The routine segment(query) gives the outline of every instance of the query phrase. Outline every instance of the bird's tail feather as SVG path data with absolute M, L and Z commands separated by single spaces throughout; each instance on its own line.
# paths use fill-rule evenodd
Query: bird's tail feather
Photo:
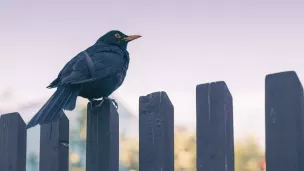
M 38 124 L 44 124 L 53 122 L 59 119 L 61 113 L 63 113 L 63 109 L 69 110 L 73 110 L 75 107 L 76 102 L 78 94 L 79 94 L 80 88 L 79 86 L 74 85 L 73 87 L 69 86 L 59 87 L 57 89 L 47 102 L 44 105 L 37 113 L 29 122 L 26 127 L 29 128 L 34 126 Z
M 65 105 L 64 105 L 63 109 L 66 110 L 71 111 L 75 109 L 76 105 L 76 101 L 78 96 L 80 92 L 79 90 L 82 88 L 80 87 L 81 88 L 77 87 L 77 91 L 76 89 L 75 93 L 72 93 L 69 99 Z M 72 85 L 75 86 L 77 85 Z
M 51 82 L 47 88 L 54 88 L 58 86 L 60 82 L 60 80 L 61 79 L 57 78 L 55 80 Z

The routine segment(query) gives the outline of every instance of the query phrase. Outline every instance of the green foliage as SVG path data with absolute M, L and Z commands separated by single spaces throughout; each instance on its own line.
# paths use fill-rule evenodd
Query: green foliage
M 178 171 L 186 171 L 184 170 L 191 171 L 195 171 L 196 169 L 196 139 L 195 134 L 183 128 L 181 129 L 177 128 L 176 130 L 175 128 L 174 145 L 174 154 L 175 170 Z
M 138 139 L 125 137 L 126 136 L 122 135 L 120 137 L 120 161 L 124 166 L 125 167 L 129 169 L 127 170 L 139 170 L 138 165 L 138 154 L 139 148 Z
M 258 171 L 262 170 L 259 168 L 259 162 L 261 161 L 263 154 L 259 145 L 254 137 L 250 136 L 241 141 L 238 141 L 235 146 L 235 171 Z

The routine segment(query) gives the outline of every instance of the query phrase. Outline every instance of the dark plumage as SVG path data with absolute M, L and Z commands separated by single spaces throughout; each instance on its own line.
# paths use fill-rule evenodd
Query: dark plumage
M 97 40 L 95 44 L 78 54 L 67 63 L 60 72 L 58 76 L 47 88 L 58 88 L 51 97 L 30 121 L 27 125 L 27 129 L 38 124 L 43 124 L 55 121 L 59 118 L 63 110 L 73 110 L 76 104 L 76 100 L 79 95 L 92 101 L 99 98 L 103 98 L 103 100 L 113 93 L 118 88 L 122 85 L 128 69 L 129 63 L 129 54 L 127 50 L 127 43 L 141 36 L 135 35 L 128 36 L 119 31 L 114 30 L 107 33 Z

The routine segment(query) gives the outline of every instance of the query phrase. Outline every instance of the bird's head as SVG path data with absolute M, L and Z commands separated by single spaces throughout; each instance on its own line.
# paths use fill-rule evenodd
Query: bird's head
M 127 45 L 129 42 L 141 37 L 140 35 L 127 35 L 121 32 L 122 31 L 115 30 L 111 30 L 113 31 L 110 31 L 98 39 L 97 42 L 103 42 L 111 44 L 115 44 L 125 48 L 127 47 Z

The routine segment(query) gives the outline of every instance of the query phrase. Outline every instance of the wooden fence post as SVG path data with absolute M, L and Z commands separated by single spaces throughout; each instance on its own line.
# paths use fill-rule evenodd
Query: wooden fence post
M 62 112 L 60 119 L 57 121 L 49 124 L 45 124 L 41 125 L 40 130 L 40 159 L 39 170 L 42 171 L 68 171 L 69 169 L 69 121 L 65 114 L 63 113 Z
M 0 116 L 0 170 L 3 171 L 25 171 L 26 169 L 26 148 L 27 132 L 25 126 L 26 126 L 23 120 L 19 114 L 20 113 L 9 113 L 11 114 L 7 114 Z
M 197 117 L 196 121 L 197 137 L 197 171 L 234 171 L 234 146 L 233 123 L 233 111 L 232 98 L 230 93 L 225 83 L 226 82 L 215 82 L 213 83 L 203 84 L 196 86 L 196 107 Z
M 92 108 L 92 103 L 88 103 L 87 122 L 87 140 L 86 149 L 87 147 L 86 156 L 86 171 L 119 171 L 119 119 L 118 115 L 117 110 L 114 106 L 111 100 L 105 100 L 101 106 L 96 108 Z
M 304 109 L 303 88 L 295 72 L 283 72 L 281 73 L 271 74 L 266 76 L 266 82 L 265 86 L 266 90 L 265 98 L 266 130 L 266 165 L 267 171 L 304 171 Z
M 146 96 L 141 96 L 139 99 L 139 171 L 174 171 L 174 110 L 173 106 L 165 92 L 156 92 L 158 93 L 153 93 Z

